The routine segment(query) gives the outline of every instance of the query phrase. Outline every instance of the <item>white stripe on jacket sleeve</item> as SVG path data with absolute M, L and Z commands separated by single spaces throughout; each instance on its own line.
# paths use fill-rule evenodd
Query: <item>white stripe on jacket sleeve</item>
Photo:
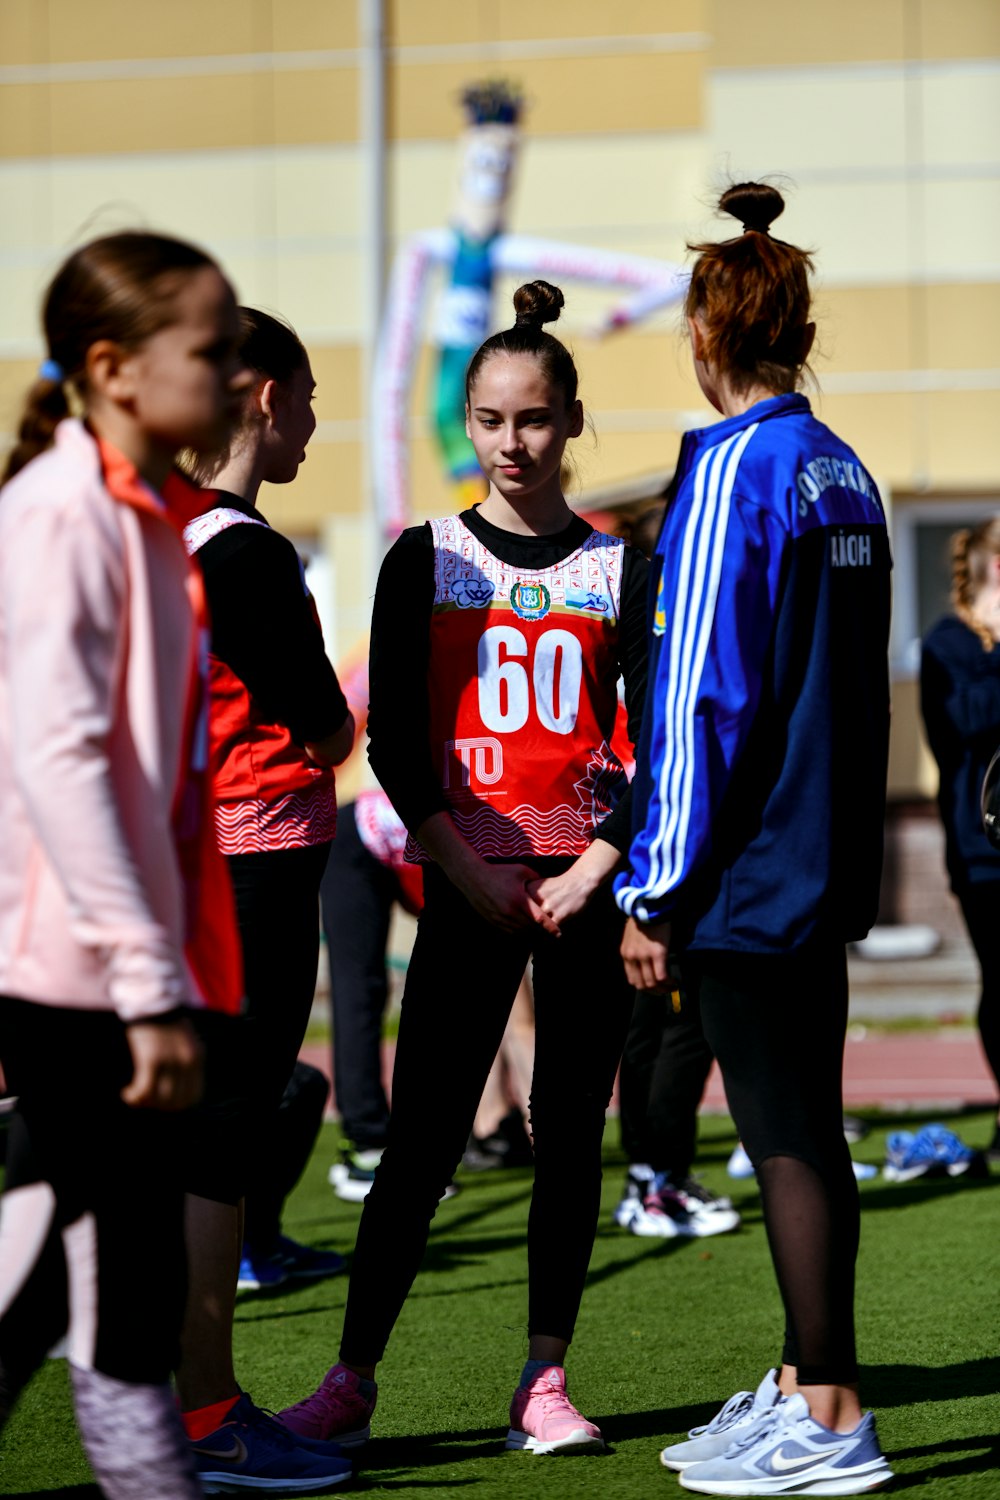
M 649 807 L 649 821 L 656 818 L 656 829 L 647 850 L 648 872 L 642 883 L 625 886 L 619 893 L 619 904 L 627 914 L 646 920 L 645 902 L 655 902 L 682 883 L 693 862 L 689 841 L 691 813 L 697 767 L 694 752 L 694 719 L 705 661 L 714 624 L 733 491 L 740 460 L 758 425 L 754 424 L 708 451 L 699 461 L 694 478 L 694 497 L 683 535 L 670 634 L 669 663 L 664 684 L 662 659 L 653 694 L 666 687 L 662 726 L 663 752 L 654 780 L 655 793 Z M 654 702 L 654 727 L 659 716 Z

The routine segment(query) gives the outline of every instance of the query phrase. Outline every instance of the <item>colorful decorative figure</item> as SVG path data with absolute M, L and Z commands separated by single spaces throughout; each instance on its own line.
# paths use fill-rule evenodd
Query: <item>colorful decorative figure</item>
M 521 105 L 519 94 L 502 82 L 470 86 L 462 97 L 469 125 L 462 139 L 458 198 L 452 223 L 455 245 L 450 281 L 439 304 L 436 338 L 439 349 L 434 406 L 435 428 L 447 473 L 457 489 L 462 508 L 483 498 L 486 488 L 465 427 L 465 371 L 471 357 L 489 333 L 493 272 L 491 249 L 505 222 L 517 145 L 517 126 Z
M 469 124 L 462 138 L 458 196 L 450 228 L 421 231 L 406 240 L 394 262 L 376 354 L 370 438 L 376 501 L 384 538 L 388 543 L 411 522 L 408 476 L 408 403 L 429 275 L 434 266 L 443 267 L 449 280 L 441 298 L 433 339 L 438 351 L 433 403 L 434 425 L 447 475 L 455 485 L 460 509 L 482 498 L 486 489 L 464 428 L 464 376 L 469 358 L 490 331 L 492 282 L 498 273 L 511 272 L 563 281 L 579 280 L 629 290 L 633 296 L 611 308 L 593 332 L 601 335 L 632 324 L 681 299 L 687 284 L 687 271 L 673 263 L 504 232 L 517 150 L 521 97 L 515 85 L 494 81 L 470 86 L 462 96 Z

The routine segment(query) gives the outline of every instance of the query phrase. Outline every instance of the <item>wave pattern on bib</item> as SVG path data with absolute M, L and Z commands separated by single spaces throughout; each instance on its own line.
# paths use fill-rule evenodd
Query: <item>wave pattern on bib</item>
M 288 795 L 274 802 L 258 799 L 248 799 L 237 802 L 217 804 L 215 811 L 216 832 L 220 849 L 225 855 L 232 855 L 307 847 L 331 841 L 335 834 L 337 818 L 336 800 L 331 786 L 324 783 Z

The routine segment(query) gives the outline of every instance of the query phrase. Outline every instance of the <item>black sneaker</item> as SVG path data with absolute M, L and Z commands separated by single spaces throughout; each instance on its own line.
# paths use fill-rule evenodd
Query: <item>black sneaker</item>
M 471 1135 L 462 1160 L 463 1166 L 472 1171 L 490 1170 L 502 1167 L 521 1167 L 533 1164 L 533 1153 L 530 1139 L 525 1128 L 520 1110 L 513 1106 L 491 1135 L 481 1138 Z

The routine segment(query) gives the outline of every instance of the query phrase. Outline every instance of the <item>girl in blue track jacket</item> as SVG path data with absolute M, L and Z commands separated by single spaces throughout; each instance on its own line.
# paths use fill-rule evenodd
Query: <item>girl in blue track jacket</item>
M 765 1377 L 754 1399 L 731 1404 L 722 1424 L 663 1453 L 688 1489 L 716 1494 L 834 1493 L 823 1485 L 849 1483 L 853 1494 L 885 1482 L 890 1472 L 858 1400 L 852 1286 L 859 1231 L 858 1194 L 842 1129 L 841 1070 L 847 1014 L 846 941 L 863 937 L 876 918 L 881 863 L 889 714 L 887 654 L 891 565 L 884 513 L 874 481 L 851 449 L 815 418 L 797 387 L 813 341 L 807 255 L 767 233 L 784 204 L 774 188 L 748 183 L 728 190 L 719 207 L 744 223 L 742 236 L 698 247 L 686 305 L 698 383 L 723 420 L 684 439 L 651 574 L 649 692 L 638 755 L 630 868 L 616 879 L 616 898 L 629 919 L 622 950 L 629 977 L 639 989 L 667 989 L 667 953 L 674 948 L 724 1077 L 730 1108 L 756 1171 L 787 1324 L 779 1378 Z M 760 1424 L 758 1442 L 721 1455 L 754 1424 Z

